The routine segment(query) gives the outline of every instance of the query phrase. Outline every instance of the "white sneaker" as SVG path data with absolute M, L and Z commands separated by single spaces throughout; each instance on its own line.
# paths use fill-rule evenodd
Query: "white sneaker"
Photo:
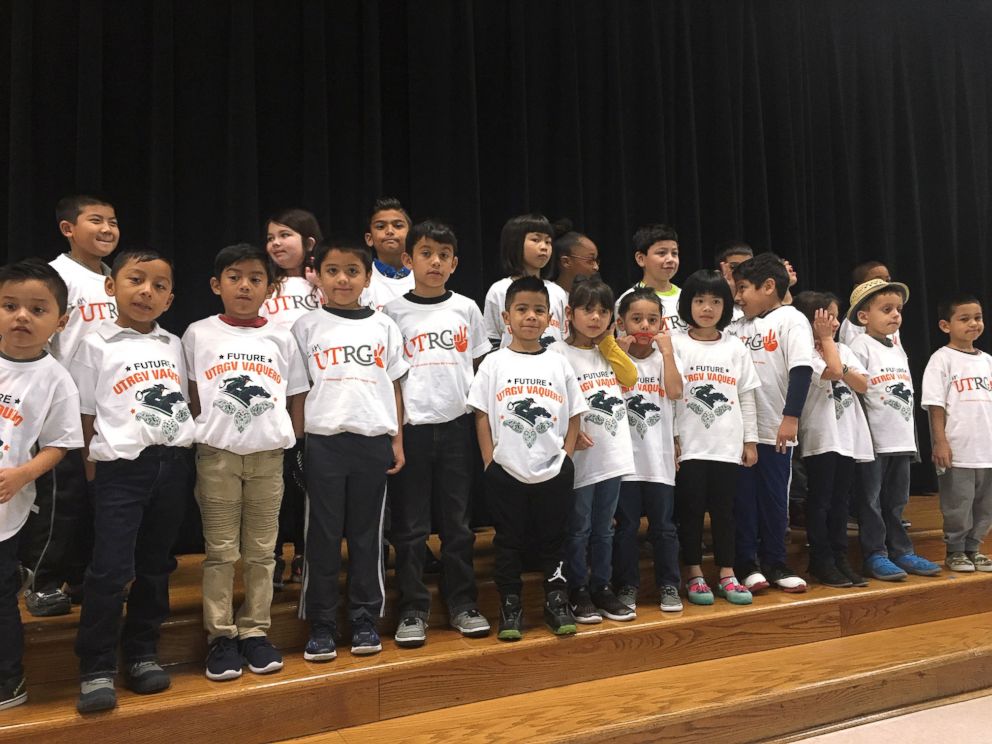
M 750 592 L 754 593 L 768 588 L 769 583 L 764 575 L 759 571 L 755 570 L 748 574 L 744 579 L 743 584 Z

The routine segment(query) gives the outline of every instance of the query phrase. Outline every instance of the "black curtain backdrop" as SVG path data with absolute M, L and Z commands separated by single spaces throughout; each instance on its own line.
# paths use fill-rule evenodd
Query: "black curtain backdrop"
M 800 287 L 849 292 L 852 265 L 868 258 L 882 259 L 912 290 L 902 332 L 918 380 L 930 352 L 943 342 L 934 317 L 938 296 L 961 287 L 989 300 L 990 164 L 989 113 L 992 76 L 992 6 L 982 2 L 897 0 L 595 2 L 334 0 L 240 1 L 4 0 L 0 6 L 0 137 L 5 178 L 0 179 L 0 213 L 6 257 L 53 256 L 62 248 L 52 210 L 59 196 L 96 190 L 113 200 L 122 226 L 121 248 L 152 246 L 174 257 L 178 267 L 177 301 L 163 324 L 180 334 L 189 322 L 219 310 L 206 282 L 214 253 L 227 242 L 260 240 L 263 216 L 285 206 L 302 206 L 315 212 L 327 233 L 361 235 L 375 196 L 398 195 L 415 218 L 437 217 L 456 226 L 461 260 L 452 288 L 479 299 L 498 276 L 499 227 L 508 216 L 532 210 L 570 218 L 599 244 L 605 277 L 618 288 L 636 279 L 629 238 L 639 224 L 661 220 L 675 225 L 681 236 L 682 276 L 711 262 L 715 243 L 736 237 L 789 258 L 799 271 Z M 917 473 L 918 486 L 933 486 L 928 466 Z

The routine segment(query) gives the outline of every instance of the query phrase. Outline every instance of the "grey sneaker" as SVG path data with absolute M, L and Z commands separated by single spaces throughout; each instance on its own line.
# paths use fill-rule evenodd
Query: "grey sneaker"
M 125 681 L 129 689 L 139 694 L 151 694 L 167 690 L 171 685 L 171 678 L 155 659 L 132 662 L 128 664 L 125 676 Z
M 29 613 L 36 617 L 44 617 L 65 615 L 71 613 L 71 599 L 60 587 L 53 590 L 37 592 L 28 590 L 24 594 L 26 607 Z
M 992 572 L 992 559 L 985 555 L 979 552 L 973 553 L 966 553 L 966 555 L 973 564 L 976 571 L 983 572 Z
M 450 621 L 451 627 L 457 630 L 467 637 L 483 637 L 489 634 L 490 630 L 490 625 L 486 618 L 480 613 L 478 609 L 473 608 L 459 613 Z
M 615 594 L 620 601 L 631 609 L 636 611 L 636 607 L 638 594 L 638 587 L 630 585 L 622 585 Z
M 660 602 L 660 609 L 664 612 L 678 612 L 683 610 L 683 605 L 677 587 L 669 585 L 664 585 L 660 590 L 661 597 Z
M 80 714 L 112 709 L 116 707 L 117 703 L 113 677 L 101 677 L 93 679 L 80 681 L 80 694 L 77 701 L 77 710 Z
M 965 572 L 970 573 L 976 571 L 976 565 L 962 552 L 955 552 L 947 555 L 945 564 L 950 570 L 958 572 Z
M 426 640 L 427 623 L 419 617 L 408 616 L 401 620 L 394 637 L 396 644 L 401 647 L 410 648 L 422 646 Z

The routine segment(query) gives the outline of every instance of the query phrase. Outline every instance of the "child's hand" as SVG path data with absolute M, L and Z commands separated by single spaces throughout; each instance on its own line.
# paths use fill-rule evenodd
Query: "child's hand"
M 794 416 L 783 416 L 776 438 L 776 452 L 783 454 L 787 452 L 791 442 L 796 440 L 798 433 L 798 418 Z
M 742 465 L 749 468 L 755 465 L 758 460 L 758 454 L 756 444 L 752 442 L 745 442 L 744 445 L 742 460 Z
M 677 473 L 680 468 L 681 448 L 680 444 L 680 440 L 676 437 L 674 441 L 674 447 L 675 469 Z
M 405 465 L 405 457 L 401 439 L 394 438 L 392 442 L 393 460 L 393 466 L 386 471 L 386 475 L 393 475 L 399 472 Z
M 304 276 L 307 281 L 312 285 L 316 287 L 320 286 L 318 279 L 318 273 L 312 268 L 307 265 L 304 269 Z
M 592 345 L 597 346 L 607 338 L 615 335 L 615 328 L 616 326 L 615 321 L 611 321 L 608 327 L 600 334 L 592 340 Z
M 625 353 L 629 353 L 630 348 L 636 340 L 636 337 L 632 335 L 625 335 L 616 339 L 617 344 Z
M 673 347 L 671 337 L 671 332 L 667 329 L 663 329 L 656 334 L 653 339 L 657 347 L 662 353 L 671 352 L 673 353 Z
M 833 338 L 833 322 L 826 309 L 820 308 L 815 311 L 814 318 L 812 325 L 814 337 L 817 341 L 827 340 Z
M 23 473 L 20 468 L 0 468 L 0 504 L 7 503 L 28 483 L 29 479 Z
M 733 275 L 733 270 L 727 262 L 721 261 L 719 266 L 719 270 L 730 287 L 732 295 L 736 293 L 736 287 Z
M 932 449 L 932 460 L 938 470 L 947 470 L 951 468 L 952 464 L 952 453 L 948 443 L 946 440 L 942 442 L 934 443 Z
M 585 450 L 594 446 L 593 440 L 588 435 L 581 431 L 580 431 L 576 440 L 575 451 Z
M 84 475 L 85 479 L 88 483 L 92 483 L 95 479 L 95 463 L 87 458 L 84 458 Z

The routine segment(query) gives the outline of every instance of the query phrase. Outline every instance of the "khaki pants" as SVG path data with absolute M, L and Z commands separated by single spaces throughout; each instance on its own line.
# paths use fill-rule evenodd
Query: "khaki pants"
M 273 591 L 274 551 L 278 528 L 278 518 L 283 491 L 283 449 L 271 450 L 243 456 L 199 443 L 196 456 L 197 478 L 195 495 L 201 511 L 206 556 L 203 565 L 203 615 L 209 643 L 220 637 L 243 638 L 265 635 L 271 623 L 270 612 Z M 242 558 L 245 598 L 235 617 L 233 606 L 235 563 Z

